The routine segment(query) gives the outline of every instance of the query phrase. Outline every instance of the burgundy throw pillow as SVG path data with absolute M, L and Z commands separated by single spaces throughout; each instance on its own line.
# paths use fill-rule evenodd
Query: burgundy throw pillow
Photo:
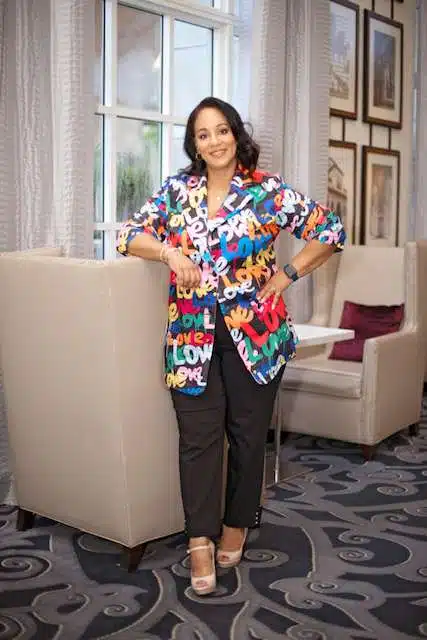
M 403 319 L 404 311 L 404 304 L 387 306 L 383 305 L 374 306 L 345 301 L 339 327 L 341 328 L 354 330 L 355 334 L 355 338 L 350 340 L 335 343 L 329 358 L 333 359 L 355 361 L 363 361 L 363 355 L 364 343 L 366 339 L 397 332 L 400 328 Z

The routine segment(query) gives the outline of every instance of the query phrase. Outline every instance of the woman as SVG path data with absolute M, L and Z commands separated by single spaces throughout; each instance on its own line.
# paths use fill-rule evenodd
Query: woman
M 342 248 L 346 235 L 336 214 L 297 193 L 276 176 L 256 171 L 259 148 L 245 129 L 240 116 L 231 105 L 212 97 L 203 100 L 189 116 L 185 135 L 184 148 L 191 161 L 189 168 L 166 181 L 159 191 L 123 226 L 119 235 L 118 252 L 165 262 L 170 269 L 169 323 L 166 336 L 165 369 L 166 384 L 170 388 L 178 422 L 180 439 L 179 452 L 181 489 L 191 558 L 191 585 L 198 595 L 211 593 L 216 586 L 214 539 L 221 534 L 216 554 L 217 564 L 222 567 L 233 567 L 240 561 L 248 529 L 259 523 L 265 443 L 276 394 L 286 362 L 294 357 L 297 339 L 281 295 L 292 282 L 320 265 L 336 250 Z M 282 271 L 275 264 L 274 240 L 282 228 L 309 242 Z M 222 464 L 224 431 L 229 445 L 225 511 L 221 530 Z

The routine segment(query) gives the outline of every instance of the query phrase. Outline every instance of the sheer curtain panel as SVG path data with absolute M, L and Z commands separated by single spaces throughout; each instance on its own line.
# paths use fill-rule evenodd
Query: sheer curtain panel
M 254 123 L 257 137 L 262 146 L 261 167 L 281 173 L 289 184 L 321 202 L 325 202 L 327 188 L 329 122 L 329 0 L 257 0 L 254 5 L 252 54 L 253 66 L 250 115 Z M 311 278 L 307 277 L 293 285 L 286 293 L 287 304 L 295 321 L 302 322 L 309 318 L 313 309 Z M 291 259 L 302 244 L 283 233 L 277 244 L 279 262 L 283 264 Z

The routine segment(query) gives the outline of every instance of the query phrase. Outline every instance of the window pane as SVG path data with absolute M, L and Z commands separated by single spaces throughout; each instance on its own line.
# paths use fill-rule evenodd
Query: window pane
M 186 154 L 183 148 L 185 130 L 184 126 L 175 125 L 173 129 L 171 163 L 172 174 L 176 174 L 180 170 L 185 168 L 190 164 L 190 160 Z
M 204 6 L 213 7 L 214 5 L 214 0 L 198 0 L 199 4 L 203 5 Z
M 117 220 L 122 221 L 141 207 L 150 195 L 160 187 L 161 139 L 161 129 L 160 124 L 125 118 L 117 118 Z
M 135 108 L 160 111 L 161 107 L 161 48 L 162 36 L 161 32 L 162 20 L 161 16 L 156 15 L 139 10 L 120 5 L 118 9 L 117 76 L 117 100 L 119 104 Z
M 93 238 L 94 254 L 94 258 L 101 260 L 104 258 L 104 232 L 99 230 L 95 230 Z
M 94 94 L 99 104 L 103 102 L 103 70 L 104 58 L 103 54 L 104 46 L 104 0 L 97 0 L 95 7 L 95 57 L 94 80 Z
M 201 99 L 212 94 L 212 45 L 213 33 L 210 29 L 175 20 L 174 67 L 174 106 L 173 111 L 177 116 L 186 117 Z
M 96 117 L 96 131 L 94 157 L 94 172 L 93 195 L 94 217 L 95 222 L 103 222 L 104 218 L 103 203 L 103 116 L 97 115 Z

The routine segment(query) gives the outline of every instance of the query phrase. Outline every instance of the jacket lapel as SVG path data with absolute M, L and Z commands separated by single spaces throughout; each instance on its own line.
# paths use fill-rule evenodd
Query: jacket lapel
M 230 183 L 230 189 L 215 220 L 208 221 L 207 191 L 207 176 L 192 176 L 188 179 L 187 186 L 188 201 L 185 208 L 185 216 L 187 233 L 193 244 L 203 257 L 211 258 L 207 243 L 208 230 L 209 226 L 218 226 L 224 221 L 238 214 L 247 207 L 254 197 L 253 191 L 249 188 L 260 184 L 259 173 L 251 174 L 239 166 Z
M 236 215 L 246 208 L 253 198 L 253 194 L 249 188 L 255 184 L 254 178 L 240 167 L 238 167 L 234 176 L 230 184 L 230 190 L 224 201 L 221 209 L 219 215 L 227 219 Z
M 209 260 L 210 256 L 207 245 L 208 221 L 207 192 L 207 180 L 206 176 L 190 176 L 187 182 L 187 201 L 185 204 L 185 213 L 186 231 L 194 246 L 202 257 Z

